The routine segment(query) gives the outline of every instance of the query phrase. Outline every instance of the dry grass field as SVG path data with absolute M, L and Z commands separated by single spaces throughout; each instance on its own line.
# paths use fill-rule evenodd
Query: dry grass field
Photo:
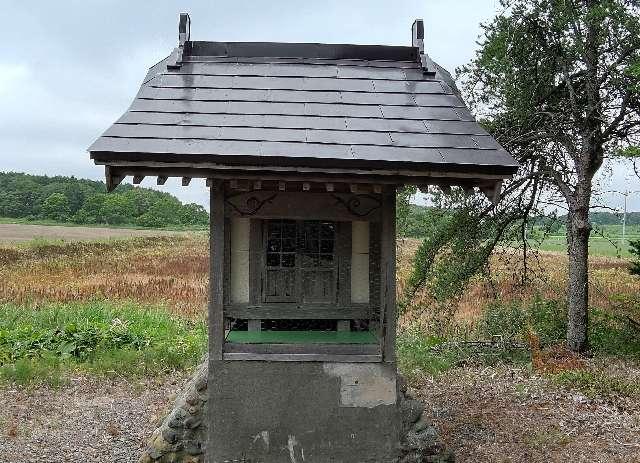
M 0 243 L 0 301 L 31 305 L 41 302 L 79 302 L 92 299 L 125 300 L 166 305 L 172 312 L 191 317 L 203 316 L 207 298 L 208 276 L 208 241 L 205 233 L 184 233 L 179 235 L 140 237 L 124 240 L 55 242 L 37 241 L 20 245 Z M 455 304 L 455 317 L 461 321 L 475 322 L 488 305 L 496 303 L 527 303 L 538 297 L 545 299 L 563 299 L 565 292 L 567 258 L 560 253 L 541 252 L 530 261 L 528 284 L 522 284 L 519 259 L 506 253 L 494 258 L 489 279 L 476 279 Z M 628 311 L 640 298 L 640 279 L 627 273 L 628 260 L 600 256 L 591 258 L 590 266 L 590 305 L 613 311 Z M 406 279 L 411 270 L 412 257 L 419 244 L 419 240 L 405 239 L 398 243 L 398 292 L 402 293 Z M 430 301 L 426 298 L 419 298 L 413 302 L 416 307 L 429 307 Z M 425 312 L 417 310 L 408 314 L 408 320 L 419 319 Z M 83 232 L 87 238 L 97 229 L 85 228 Z M 93 237 L 102 237 L 102 232 L 98 231 Z
M 493 256 L 488 275 L 482 278 L 477 278 L 454 304 L 453 315 L 457 321 L 473 324 L 482 316 L 487 306 L 498 303 L 503 304 L 529 304 L 536 298 L 556 300 L 561 300 L 565 298 L 568 260 L 566 255 L 558 252 L 540 251 L 530 254 L 527 271 L 527 281 L 523 283 L 522 259 L 508 249 Z M 629 260 L 603 256 L 592 256 L 590 260 L 590 305 L 619 314 L 634 315 L 640 300 L 640 278 L 628 273 Z M 411 270 L 412 258 L 419 245 L 419 240 L 411 239 L 404 239 L 399 241 L 398 252 L 398 293 L 401 294 Z M 413 303 L 414 307 L 427 310 L 415 310 L 407 314 L 405 320 L 413 323 L 431 315 L 429 311 L 432 302 L 427 298 L 419 296 Z
M 435 347 L 430 342 L 431 333 L 442 329 L 443 318 L 428 298 L 420 296 L 402 318 L 400 361 L 416 395 L 423 399 L 447 446 L 455 452 L 458 462 L 563 462 L 567 461 L 640 462 L 640 367 L 637 358 L 600 357 L 566 361 L 551 375 L 536 359 L 549 353 L 534 352 L 533 363 L 527 350 L 519 352 L 519 361 L 499 350 L 471 352 L 453 338 Z M 89 304 L 97 300 L 117 305 L 132 303 L 157 307 L 193 324 L 205 318 L 208 281 L 208 241 L 204 233 L 176 236 L 146 237 L 100 241 L 49 242 L 40 240 L 21 244 L 0 244 L 0 302 L 34 313 L 52 303 Z M 494 257 L 489 279 L 477 279 L 452 307 L 446 323 L 472 333 L 492 305 L 525 305 L 537 299 L 563 300 L 566 258 L 560 254 L 541 253 L 531 263 L 529 282 L 522 284 L 515 262 L 502 255 Z M 21 404 L 7 403 L 0 414 L 0 449 L 30 448 L 34 457 L 49 452 L 35 436 L 64 434 L 36 404 L 49 394 L 56 404 L 74 391 L 79 380 L 72 380 L 72 385 L 31 394 L 20 392 Z M 637 309 L 640 280 L 626 273 L 627 261 L 597 256 L 591 260 L 591 304 L 613 314 L 631 314 Z M 405 239 L 399 243 L 398 290 L 402 291 L 418 241 Z M 71 409 L 66 412 L 75 429 L 103 429 L 94 421 L 100 417 Z M 128 435 L 128 425 L 115 423 L 134 448 L 140 445 L 140 433 Z M 22 433 L 20 417 L 29 414 L 34 430 Z M 126 376 L 110 386 L 120 391 L 130 389 Z M 80 451 L 78 461 L 94 461 Z M 417 329 L 421 336 L 415 342 L 410 339 Z M 158 409 L 157 396 L 148 408 Z M 106 443 L 104 456 L 111 454 Z M 122 461 L 135 461 L 135 455 Z
M 201 233 L 180 236 L 146 237 L 123 240 L 59 243 L 39 242 L 25 246 L 0 245 L 0 301 L 29 306 L 34 306 L 46 302 L 80 302 L 95 299 L 103 299 L 115 301 L 130 300 L 141 303 L 166 306 L 172 312 L 191 317 L 202 317 L 205 312 L 208 282 L 208 238 Z

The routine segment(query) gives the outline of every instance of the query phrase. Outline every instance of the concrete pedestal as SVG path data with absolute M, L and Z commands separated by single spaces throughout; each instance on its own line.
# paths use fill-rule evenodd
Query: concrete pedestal
M 209 432 L 207 459 L 208 463 L 382 463 L 391 462 L 398 458 L 402 427 L 398 403 L 396 364 L 376 363 L 272 362 L 252 361 L 212 361 L 209 366 Z

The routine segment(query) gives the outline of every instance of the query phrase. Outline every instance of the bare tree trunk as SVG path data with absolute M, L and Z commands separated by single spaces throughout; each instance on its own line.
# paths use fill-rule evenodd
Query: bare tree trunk
M 568 315 L 567 344 L 568 348 L 576 352 L 583 352 L 587 350 L 588 346 L 587 330 L 588 326 L 588 245 L 591 228 L 589 220 L 589 206 L 570 208 L 567 224 L 567 233 L 569 264 L 569 272 L 567 300 L 568 304 Z

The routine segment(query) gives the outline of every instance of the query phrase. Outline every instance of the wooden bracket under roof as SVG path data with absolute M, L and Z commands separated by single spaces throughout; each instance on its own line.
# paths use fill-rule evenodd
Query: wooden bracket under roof
M 185 51 L 185 47 L 190 38 L 190 16 L 186 13 L 181 13 L 179 17 L 178 37 L 179 39 L 178 47 L 173 51 L 169 59 L 169 63 L 167 65 L 167 69 L 172 70 L 180 69 L 183 61 L 183 56 Z
M 108 192 L 113 191 L 122 181 L 126 177 L 123 174 L 115 173 L 114 168 L 108 165 L 105 166 L 105 171 L 106 187 Z
M 495 182 L 486 186 L 479 187 L 481 191 L 495 206 L 499 202 L 502 186 L 502 179 Z
M 412 46 L 418 48 L 418 55 L 417 59 L 421 66 L 424 74 L 430 74 L 435 75 L 436 71 L 434 63 L 425 52 L 424 47 L 424 24 L 422 19 L 416 19 L 412 26 Z
M 430 191 L 430 186 L 434 185 L 439 187 L 443 193 L 448 195 L 452 194 L 452 186 L 456 186 L 462 188 L 464 194 L 469 196 L 475 194 L 475 188 L 479 189 L 481 193 L 495 205 L 499 202 L 503 180 L 497 180 L 490 182 L 483 182 L 479 183 L 475 182 L 461 181 L 452 183 L 435 180 L 433 182 L 417 185 L 419 191 L 424 194 L 428 194 Z
M 425 194 L 429 193 L 429 186 L 434 185 L 440 187 L 445 194 L 451 194 L 451 186 L 461 187 L 466 195 L 473 195 L 476 187 L 495 205 L 499 202 L 503 181 L 502 179 L 475 181 L 471 181 L 467 179 L 449 179 L 445 180 L 434 178 L 427 182 L 417 184 L 419 191 Z M 366 192 L 372 192 L 379 195 L 382 191 L 382 184 L 377 183 L 325 182 L 318 179 L 311 179 L 311 181 L 290 180 L 286 181 L 272 179 L 266 181 L 274 184 L 270 189 L 281 191 L 288 191 L 287 183 L 294 185 L 300 184 L 300 191 L 320 191 L 335 192 L 341 184 L 347 191 L 353 194 L 360 194 Z M 260 179 L 227 178 L 230 189 L 240 191 L 251 191 L 265 189 L 265 181 Z M 106 165 L 105 172 L 107 191 L 111 192 L 123 181 L 129 172 L 120 171 L 117 167 Z M 133 174 L 133 184 L 140 184 L 146 176 L 142 174 Z M 167 179 L 171 174 L 157 176 L 157 185 L 164 185 Z M 189 186 L 192 176 L 182 176 L 182 186 Z M 214 183 L 212 178 L 206 176 L 206 187 L 212 187 Z M 319 184 L 319 188 L 312 188 L 312 184 Z M 156 173 L 150 172 L 152 177 Z M 177 173 L 173 176 L 181 177 Z

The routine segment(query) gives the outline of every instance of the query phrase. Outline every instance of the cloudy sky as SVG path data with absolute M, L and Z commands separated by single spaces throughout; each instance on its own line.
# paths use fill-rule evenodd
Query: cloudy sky
M 177 24 L 179 11 L 189 12 L 192 18 L 191 37 L 195 40 L 357 43 L 410 45 L 410 25 L 416 17 L 425 20 L 425 48 L 432 58 L 451 71 L 472 57 L 480 30 L 479 24 L 490 19 L 498 6 L 498 0 L 350 0 L 296 1 L 284 0 L 184 1 L 156 0 L 152 2 L 112 0 L 38 1 L 2 0 L 3 25 L 0 29 L 0 40 L 3 44 L 0 56 L 0 171 L 20 171 L 37 174 L 55 174 L 102 179 L 103 170 L 91 163 L 85 148 L 124 112 L 135 95 L 147 68 L 167 56 L 177 43 Z M 640 183 L 629 173 L 629 165 L 619 165 L 603 176 L 602 190 L 640 190 Z M 177 185 L 177 179 L 171 179 L 163 189 L 174 193 L 183 201 L 208 204 L 204 181 L 194 182 L 187 189 Z M 622 195 L 610 193 L 603 196 L 601 202 L 613 207 L 622 205 Z M 629 210 L 640 210 L 640 194 L 631 193 Z M 149 178 L 142 185 L 157 188 Z

